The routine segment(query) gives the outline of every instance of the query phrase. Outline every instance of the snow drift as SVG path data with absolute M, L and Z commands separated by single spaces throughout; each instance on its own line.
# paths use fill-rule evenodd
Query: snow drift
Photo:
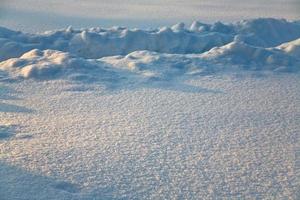
M 82 58 L 74 57 L 68 53 L 54 50 L 43 50 L 34 49 L 24 54 L 19 58 L 15 58 L 9 59 L 0 63 L 0 69 L 10 74 L 10 77 L 17 79 L 20 78 L 32 78 L 40 80 L 45 80 L 58 78 L 64 76 L 67 78 L 77 80 L 84 80 L 88 81 L 93 78 L 98 77 L 98 79 L 103 79 L 107 76 L 113 78 L 114 74 L 114 70 L 110 69 L 110 71 L 101 61 L 93 60 L 87 60 Z
M 196 74 L 206 72 L 215 72 L 224 70 L 239 69 L 283 71 L 293 72 L 299 70 L 299 52 L 300 24 L 296 22 L 289 22 L 285 20 L 269 19 L 257 19 L 238 22 L 234 24 L 224 24 L 220 22 L 211 25 L 198 22 L 194 22 L 190 28 L 185 28 L 184 23 L 177 24 L 170 28 L 166 27 L 154 30 L 131 30 L 120 27 L 114 27 L 110 29 L 93 28 L 89 29 L 75 30 L 69 27 L 65 30 L 51 31 L 40 34 L 28 34 L 0 28 L 0 70 L 9 73 L 12 77 L 35 78 L 41 79 L 57 77 L 63 74 L 77 73 L 86 75 L 105 70 L 113 72 L 118 69 L 147 77 L 164 77 L 185 74 Z
M 25 78 L 33 77 L 37 78 L 54 76 L 60 73 L 66 72 L 68 70 L 73 70 L 77 67 L 75 67 L 76 60 L 79 60 L 80 64 L 82 68 L 86 68 L 85 61 L 82 59 L 72 59 L 68 53 L 61 52 L 53 50 L 46 50 L 42 51 L 37 49 L 34 49 L 24 54 L 19 58 L 13 58 L 8 60 L 1 63 L 1 69 L 9 71 L 13 74 L 17 74 Z
M 300 57 L 300 37 L 299 39 L 289 42 L 283 44 L 277 47 L 279 49 L 295 57 Z
M 289 71 L 295 71 L 299 70 L 299 61 L 297 57 L 293 54 L 289 52 L 281 51 L 275 48 L 268 48 L 256 47 L 237 40 L 221 47 L 216 47 L 207 52 L 203 53 L 201 56 L 213 62 L 218 63 L 224 63 L 224 65 L 234 65 L 239 66 L 245 69 L 260 70 L 264 70 Z

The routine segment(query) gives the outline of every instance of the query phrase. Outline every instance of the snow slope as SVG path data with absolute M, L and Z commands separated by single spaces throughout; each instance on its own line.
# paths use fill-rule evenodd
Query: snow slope
M 0 27 L 0 200 L 25 199 L 188 199 L 297 199 L 299 186 L 300 80 L 299 70 L 300 66 L 299 47 L 300 23 L 274 19 L 253 19 L 230 24 L 216 23 L 212 25 L 194 22 L 189 29 L 182 24 L 151 30 L 133 30 L 117 27 L 106 29 L 97 28 L 77 30 L 71 28 L 39 34 L 27 34 Z

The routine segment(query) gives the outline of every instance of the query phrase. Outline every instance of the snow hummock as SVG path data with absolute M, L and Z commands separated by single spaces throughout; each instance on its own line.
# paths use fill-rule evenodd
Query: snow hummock
M 299 71 L 299 47 L 300 27 L 299 23 L 272 19 L 258 19 L 225 25 L 220 22 L 211 25 L 195 22 L 187 30 L 183 23 L 175 24 L 172 28 L 164 27 L 153 31 L 133 30 L 117 27 L 106 30 L 99 28 L 80 30 L 74 30 L 70 27 L 65 30 L 47 32 L 43 34 L 31 35 L 12 31 L 4 28 L 0 29 L 1 57 L 0 69 L 16 77 L 46 79 L 52 78 L 62 74 L 83 71 L 87 73 L 95 73 L 94 70 L 89 71 L 88 69 L 99 69 L 105 67 L 113 71 L 118 68 L 132 72 L 142 71 L 150 76 L 168 76 L 173 73 L 175 68 L 179 74 L 180 69 L 185 69 L 184 73 L 203 72 L 218 72 L 224 70 L 249 69 L 247 70 Z
M 279 49 L 287 53 L 288 54 L 299 58 L 300 56 L 300 38 L 298 39 L 296 39 L 296 40 L 281 44 L 281 45 L 277 47 Z
M 86 58 L 98 58 L 106 56 L 125 55 L 134 51 L 143 50 L 154 51 L 162 53 L 174 53 L 178 54 L 187 53 L 202 53 L 216 46 L 221 46 L 233 41 L 235 36 L 238 35 L 247 43 L 254 46 L 267 47 L 272 47 L 300 38 L 300 24 L 296 22 L 289 22 L 285 20 L 269 19 L 255 19 L 238 22 L 234 24 L 224 24 L 220 22 L 211 25 L 198 22 L 194 22 L 189 29 L 183 23 L 175 24 L 172 28 L 164 27 L 157 29 L 149 30 L 129 29 L 121 27 L 114 27 L 110 29 L 95 28 L 75 30 L 70 27 L 64 30 L 50 31 L 39 34 L 28 34 L 14 31 L 4 28 L 0 28 L 0 38 L 1 49 L 0 60 L 4 60 L 10 58 L 19 56 L 31 49 L 37 49 L 44 50 L 48 49 L 64 51 Z
M 267 48 L 257 47 L 249 45 L 242 41 L 236 40 L 221 47 L 216 47 L 202 54 L 202 57 L 210 60 L 214 62 L 223 63 L 224 65 L 228 64 L 232 64 L 242 66 L 247 69 L 262 70 L 274 70 L 279 71 L 277 70 L 290 71 L 298 71 L 300 62 L 299 57 L 295 57 L 294 55 L 289 52 L 279 51 L 274 48 Z
M 21 57 L 9 59 L 0 63 L 0 68 L 4 71 L 9 72 L 13 77 L 34 78 L 42 80 L 43 79 L 49 79 L 58 77 L 72 73 L 87 71 L 91 74 L 95 72 L 98 68 L 96 64 L 89 60 L 72 56 L 68 53 L 54 50 L 43 50 L 34 49 L 22 55 Z
M 69 57 L 68 53 L 65 53 L 53 50 L 47 50 L 43 51 L 35 49 L 24 54 L 18 58 L 13 58 L 3 62 L 1 65 L 1 70 L 10 70 L 12 74 L 19 74 L 25 78 L 35 77 L 43 78 L 41 77 L 47 78 L 48 76 L 52 76 L 61 71 L 68 68 L 69 62 Z
M 244 69 L 257 70 L 286 71 L 299 71 L 299 49 L 300 27 L 299 23 L 273 19 L 254 19 L 256 20 L 241 21 L 234 24 L 224 24 L 220 22 L 211 25 L 195 22 L 187 30 L 182 22 L 170 28 L 166 27 L 149 31 L 135 29 L 131 30 L 120 27 L 114 27 L 110 29 L 95 28 L 78 30 L 74 30 L 70 27 L 64 30 L 51 31 L 41 34 L 28 34 L 1 28 L 0 33 L 1 52 L 0 57 L 0 69 L 9 73 L 15 77 L 33 78 L 48 79 L 62 73 L 73 71 L 80 71 L 80 67 L 87 73 L 95 73 L 93 69 L 105 66 L 109 68 L 116 68 L 115 63 L 123 62 L 130 71 L 140 64 L 140 60 L 150 60 L 143 63 L 143 70 L 149 74 L 168 73 L 168 66 L 177 66 L 177 68 L 192 68 L 196 71 L 212 71 Z M 127 62 L 123 60 L 138 55 L 138 59 L 131 59 Z M 161 66 L 152 71 L 153 65 Z

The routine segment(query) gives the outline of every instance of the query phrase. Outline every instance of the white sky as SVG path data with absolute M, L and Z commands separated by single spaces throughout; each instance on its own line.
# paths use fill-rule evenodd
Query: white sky
M 218 21 L 235 21 L 248 18 L 265 17 L 285 18 L 292 20 L 296 20 L 300 19 L 300 0 L 253 0 L 249 1 L 239 0 L 126 0 L 53 0 L 49 1 L 43 0 L 0 0 L 0 26 L 7 26 L 11 28 L 29 31 L 42 31 L 48 29 L 65 27 L 71 25 L 78 27 L 103 26 L 107 27 L 109 26 L 118 25 L 143 28 L 156 26 L 169 25 L 180 21 L 189 23 L 195 20 L 207 22 Z

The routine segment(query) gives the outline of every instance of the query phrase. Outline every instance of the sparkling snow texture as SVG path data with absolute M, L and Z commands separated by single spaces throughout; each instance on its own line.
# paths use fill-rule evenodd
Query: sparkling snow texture
M 229 24 L 216 23 L 212 25 L 195 22 L 188 29 L 181 24 L 150 31 L 128 29 L 117 27 L 106 30 L 99 28 L 79 30 L 68 29 L 37 34 L 27 34 L 0 27 L 0 200 L 25 199 L 224 199 L 298 199 L 299 193 L 300 75 L 300 23 L 274 19 L 256 19 Z

